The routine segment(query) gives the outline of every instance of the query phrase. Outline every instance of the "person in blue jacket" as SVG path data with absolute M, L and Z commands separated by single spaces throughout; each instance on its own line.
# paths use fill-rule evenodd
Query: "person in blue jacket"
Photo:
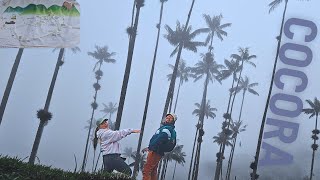
M 149 145 L 147 148 L 143 149 L 143 152 L 148 151 L 148 154 L 146 162 L 144 166 L 143 173 L 143 180 L 157 180 L 157 172 L 158 164 L 161 159 L 164 155 L 165 152 L 169 152 L 173 150 L 176 144 L 176 138 L 175 123 L 177 119 L 176 115 L 172 113 L 170 113 L 166 115 L 165 119 L 162 123 L 162 125 L 156 132 L 152 137 L 150 140 Z

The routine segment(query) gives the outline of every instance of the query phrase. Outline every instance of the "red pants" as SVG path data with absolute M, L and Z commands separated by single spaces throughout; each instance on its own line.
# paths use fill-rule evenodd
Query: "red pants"
M 162 156 L 152 151 L 149 151 L 148 154 L 146 162 L 144 166 L 143 173 L 143 180 L 157 180 L 157 172 L 158 164 Z

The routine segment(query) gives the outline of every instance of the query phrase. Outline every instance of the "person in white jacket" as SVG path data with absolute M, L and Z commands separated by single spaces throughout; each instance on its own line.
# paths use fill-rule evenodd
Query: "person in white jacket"
M 114 170 L 128 175 L 131 176 L 132 172 L 131 168 L 125 162 L 120 156 L 121 154 L 121 148 L 119 142 L 121 139 L 132 133 L 140 133 L 140 130 L 129 129 L 125 129 L 116 131 L 114 131 L 109 128 L 108 119 L 102 119 L 99 121 L 99 125 L 96 129 L 95 134 L 95 141 L 99 140 L 100 142 L 101 151 L 103 155 L 103 158 L 104 170 L 110 173 Z

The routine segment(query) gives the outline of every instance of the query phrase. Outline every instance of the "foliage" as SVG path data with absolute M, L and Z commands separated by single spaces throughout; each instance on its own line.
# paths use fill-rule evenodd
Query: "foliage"
M 48 179 L 71 180 L 88 180 L 86 179 L 95 180 L 128 180 L 131 178 L 123 174 L 115 173 L 96 173 L 92 174 L 83 172 L 81 173 L 76 173 L 65 171 L 58 169 L 46 166 L 40 165 L 33 165 L 26 163 L 22 162 L 19 158 L 13 158 L 6 156 L 0 156 L 0 179 L 13 180 L 13 179 L 18 180 L 27 180 Z

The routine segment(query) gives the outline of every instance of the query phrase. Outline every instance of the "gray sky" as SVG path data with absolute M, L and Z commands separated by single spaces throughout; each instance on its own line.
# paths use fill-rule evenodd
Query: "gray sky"
M 94 90 L 92 86 L 95 80 L 93 68 L 96 61 L 87 55 L 87 51 L 94 51 L 94 44 L 101 46 L 108 45 L 110 51 L 117 52 L 115 64 L 104 64 L 102 68 L 104 75 L 101 81 L 102 88 L 98 95 L 98 110 L 95 117 L 98 118 L 104 115 L 100 112 L 103 103 L 114 102 L 118 104 L 126 61 L 128 42 L 126 30 L 131 21 L 132 1 L 112 1 L 98 0 L 94 2 L 78 0 L 81 6 L 81 42 L 79 46 L 83 52 L 74 55 L 68 50 L 65 62 L 59 73 L 50 107 L 54 117 L 44 129 L 38 153 L 41 163 L 64 169 L 73 169 L 75 165 L 73 158 L 74 153 L 77 157 L 79 165 L 82 160 L 87 131 L 83 129 L 90 117 L 91 109 L 90 104 L 93 100 Z M 273 13 L 268 14 L 268 1 L 241 0 L 237 1 L 196 1 L 189 24 L 195 29 L 206 26 L 202 14 L 216 15 L 223 14 L 222 23 L 232 23 L 231 27 L 226 29 L 228 35 L 222 43 L 219 39 L 214 38 L 214 53 L 216 62 L 221 63 L 233 53 L 237 53 L 238 47 L 250 47 L 250 53 L 259 56 L 253 62 L 257 64 L 257 68 L 246 66 L 243 74 L 248 76 L 252 82 L 259 82 L 256 90 L 261 96 L 247 95 L 243 112 L 243 119 L 248 126 L 247 131 L 241 134 L 239 138 L 242 143 L 242 147 L 237 146 L 236 153 L 242 156 L 235 156 L 235 161 L 239 160 L 243 167 L 242 173 L 246 173 L 254 156 L 260 124 L 263 113 L 271 76 L 277 42 L 275 38 L 278 35 L 284 4 L 280 5 Z M 0 154 L 15 156 L 22 158 L 29 156 L 38 126 L 39 121 L 36 117 L 36 110 L 43 108 L 56 61 L 59 52 L 52 53 L 52 49 L 25 49 L 11 93 L 3 121 L 0 127 Z M 157 31 L 156 26 L 159 17 L 160 3 L 156 1 L 147 1 L 141 11 L 134 55 L 124 110 L 122 118 L 121 128 L 140 128 L 143 114 L 146 93 Z M 167 66 L 174 63 L 175 58 L 169 58 L 170 54 L 174 48 L 162 37 L 166 32 L 162 25 L 161 36 L 147 120 L 143 146 L 147 146 L 149 140 L 158 126 L 162 113 L 169 84 L 166 75 L 172 71 Z M 216 83 L 210 84 L 207 96 L 212 106 L 218 109 L 215 120 L 211 119 L 205 121 L 205 133 L 201 157 L 200 174 L 201 179 L 209 179 L 213 177 L 218 146 L 214 144 L 212 138 L 220 131 L 223 113 L 227 107 L 228 93 L 231 83 L 230 79 L 220 84 Z M 194 103 L 200 102 L 203 90 L 203 80 L 195 81 L 191 80 L 182 86 L 177 109 L 178 120 L 176 126 L 179 142 L 185 146 L 184 150 L 187 154 L 185 167 L 178 166 L 179 177 L 184 178 L 188 171 L 192 145 L 197 118 L 191 114 L 195 107 Z M 292 121 L 300 123 L 299 136 L 295 142 L 289 145 L 284 145 L 273 139 L 266 141 L 290 152 L 297 158 L 302 151 L 308 153 L 305 157 L 306 165 L 302 170 L 305 175 L 309 170 L 311 159 L 311 131 L 314 127 L 314 119 L 309 120 L 307 116 L 302 114 Z M 308 67 L 300 69 L 308 75 L 309 83 L 307 88 L 303 93 L 297 94 L 302 100 L 315 98 L 320 87 L 318 81 L 319 54 L 320 34 L 313 42 L 306 44 L 313 52 L 313 61 Z M 191 0 L 170 0 L 164 5 L 163 25 L 167 24 L 174 29 L 177 20 L 184 24 L 190 7 Z M 288 5 L 287 18 L 293 17 L 311 20 L 319 26 L 317 13 L 320 2 L 315 0 L 305 1 L 292 1 Z M 17 51 L 17 49 L 0 49 L 0 94 L 3 94 Z M 183 50 L 182 58 L 186 60 L 188 66 L 192 66 L 200 60 L 199 53 L 205 53 L 207 48 L 198 48 L 198 54 Z M 122 147 L 132 146 L 135 150 L 139 135 L 131 135 L 122 141 Z M 241 99 L 237 98 L 234 113 L 238 115 Z M 319 173 L 319 162 L 316 161 L 315 170 Z M 295 43 L 301 44 L 301 34 Z M 197 40 L 204 40 L 204 36 L 199 36 Z M 171 168 L 167 176 L 171 178 Z M 291 41 L 285 38 L 282 43 Z M 268 117 L 275 117 L 269 113 Z M 279 67 L 284 67 L 280 62 Z

